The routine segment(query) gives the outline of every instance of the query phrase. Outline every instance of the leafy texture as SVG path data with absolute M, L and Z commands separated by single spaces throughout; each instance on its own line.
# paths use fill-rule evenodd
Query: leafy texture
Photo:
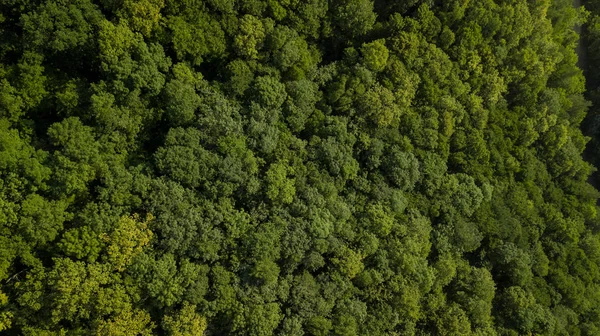
M 386 0 L 0 0 L 0 333 L 10 335 L 477 335 L 600 335 L 600 224 L 592 165 L 581 158 L 589 138 L 578 127 L 593 137 L 586 154 L 591 162 L 600 163 L 597 108 L 599 79 L 594 66 L 600 63 L 600 5 L 591 0 L 578 10 L 567 0 L 466 1 Z M 578 52 L 588 49 L 586 76 L 578 66 Z M 588 19 L 583 48 L 578 46 L 578 27 Z

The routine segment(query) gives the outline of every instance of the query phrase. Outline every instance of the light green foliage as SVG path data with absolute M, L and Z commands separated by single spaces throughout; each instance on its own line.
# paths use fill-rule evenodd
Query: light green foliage
M 366 67 L 372 71 L 378 72 L 383 70 L 385 67 L 389 57 L 389 52 L 385 45 L 385 40 L 380 39 L 372 42 L 363 44 L 361 48 L 361 52 L 363 56 L 363 61 Z
M 495 285 L 492 276 L 488 270 L 475 268 L 473 268 L 467 270 L 461 269 L 457 272 L 457 277 L 454 286 L 457 286 L 454 293 L 453 299 L 460 304 L 468 315 L 472 322 L 472 326 L 475 330 L 479 329 L 484 330 L 492 326 L 491 315 L 492 305 L 495 294 Z
M 149 36 L 154 29 L 158 26 L 161 19 L 160 11 L 164 6 L 164 0 L 145 0 L 141 1 L 125 0 L 121 11 L 121 15 L 128 23 L 131 28 L 145 36 Z
M 143 285 L 147 294 L 161 307 L 173 307 L 177 302 L 182 302 L 184 298 L 189 300 L 193 303 L 201 302 L 207 288 L 206 280 L 203 275 L 207 273 L 207 269 L 201 265 L 193 263 L 186 259 L 177 260 L 173 254 L 165 254 L 157 259 L 145 254 L 139 257 L 136 263 L 131 266 L 138 281 L 147 281 Z
M 307 328 L 309 332 L 313 335 L 317 336 L 321 336 L 328 335 L 330 330 L 332 329 L 332 322 L 325 318 L 321 316 L 313 316 L 308 322 Z
M 390 235 L 394 226 L 394 217 L 390 216 L 390 212 L 389 208 L 385 207 L 380 203 L 378 203 L 373 205 L 369 205 L 367 209 L 368 213 L 368 218 L 372 227 L 374 232 L 382 236 Z
M 105 20 L 100 23 L 100 27 L 98 39 L 100 44 L 100 49 L 102 53 L 101 58 L 104 62 L 103 66 L 107 71 L 111 66 L 116 68 L 119 63 L 132 62 L 125 57 L 129 56 L 129 52 L 139 38 L 126 24 L 121 23 L 116 25 L 108 21 Z M 126 63 L 118 66 L 124 68 L 128 66 Z
M 4 310 L 4 306 L 8 303 L 8 296 L 0 291 L 0 308 L 2 308 L 2 311 L 0 311 L 0 331 L 11 329 L 13 313 L 9 311 Z
M 48 282 L 50 287 L 54 288 L 56 295 L 53 306 L 53 322 L 59 322 L 61 319 L 72 320 L 76 318 L 89 316 L 89 311 L 93 304 L 91 301 L 101 285 L 105 285 L 110 281 L 105 269 L 99 265 L 91 265 L 87 266 L 81 262 L 73 262 L 67 259 L 58 259 L 54 270 L 48 274 Z
M 192 14 L 189 18 L 180 16 L 171 17 L 168 22 L 168 27 L 173 33 L 173 38 L 172 43 L 177 56 L 181 61 L 186 60 L 195 65 L 201 65 L 204 61 L 218 57 L 225 52 L 225 35 L 218 22 L 213 18 L 203 12 Z
M 48 201 L 39 195 L 35 194 L 30 194 L 21 202 L 21 210 L 19 214 L 19 218 L 18 231 L 24 239 L 28 240 L 31 244 L 45 244 L 54 241 L 60 231 L 62 230 L 64 221 L 70 217 L 69 213 L 65 212 L 67 206 L 67 202 Z
M 188 336 L 203 335 L 206 329 L 207 325 L 206 319 L 197 314 L 195 305 L 191 305 L 187 302 L 184 302 L 183 306 L 180 311 L 173 315 L 169 315 L 165 316 L 163 323 L 169 335 L 176 336 Z
M 292 203 L 296 190 L 294 184 L 295 180 L 287 176 L 293 174 L 293 170 L 288 167 L 285 162 L 277 163 L 272 164 L 266 174 L 266 180 L 268 184 L 267 195 L 272 201 L 278 201 L 284 203 Z
M 47 153 L 41 150 L 37 150 L 27 143 L 27 138 L 23 139 L 19 134 L 18 130 L 11 127 L 11 124 L 5 118 L 0 121 L 0 171 L 3 176 L 11 175 L 12 172 L 19 171 L 24 178 L 21 183 L 31 184 L 33 189 L 38 188 L 44 188 L 45 183 L 49 178 L 51 174 L 51 169 L 44 165 L 44 162 L 47 157 Z M 5 177 L 5 183 L 11 181 Z M 4 183 L 2 187 L 8 187 Z
M 259 50 L 266 35 L 265 28 L 262 22 L 257 17 L 250 15 L 245 15 L 240 20 L 239 31 L 234 40 L 234 45 L 240 56 L 251 59 L 257 59 Z
M 152 330 L 154 326 L 151 321 L 150 316 L 147 312 L 140 310 L 130 311 L 128 310 L 108 320 L 104 320 L 99 323 L 96 335 L 101 336 L 114 336 L 137 335 L 145 336 L 148 335 L 152 335 Z
M 395 101 L 395 98 L 393 92 L 382 86 L 376 85 L 364 93 L 359 102 L 361 108 L 376 125 L 380 127 L 384 127 L 393 125 L 399 122 L 401 111 Z
M 132 259 L 142 252 L 142 250 L 150 241 L 152 237 L 152 233 L 148 228 L 148 223 L 154 218 L 149 214 L 144 222 L 139 221 L 138 215 L 130 217 L 122 217 L 114 231 L 108 236 L 103 237 L 107 242 L 108 263 L 112 265 L 117 271 L 123 271 L 127 265 L 131 263 Z
M 275 303 L 269 303 L 265 304 L 250 304 L 245 307 L 243 314 L 243 321 L 237 322 L 241 325 L 233 325 L 234 329 L 239 328 L 238 330 L 243 333 L 247 333 L 249 335 L 263 336 L 272 335 L 277 326 L 282 318 L 279 306 Z

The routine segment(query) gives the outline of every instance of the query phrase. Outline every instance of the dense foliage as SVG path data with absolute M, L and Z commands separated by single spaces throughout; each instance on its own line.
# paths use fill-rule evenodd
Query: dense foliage
M 597 217 L 598 192 L 586 181 L 593 169 L 581 156 L 588 140 L 579 129 L 589 104 L 583 97 L 586 82 L 577 64 L 575 26 L 584 22 L 588 13 L 563 0 L 4 0 L 0 1 L 0 330 L 9 335 L 446 335 L 600 335 L 600 222 Z

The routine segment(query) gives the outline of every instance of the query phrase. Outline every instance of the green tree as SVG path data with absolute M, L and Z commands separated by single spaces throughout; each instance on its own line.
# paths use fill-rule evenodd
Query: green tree
M 341 0 L 334 2 L 331 6 L 334 12 L 333 21 L 343 34 L 353 38 L 368 33 L 372 28 L 376 20 L 376 15 L 374 12 L 374 5 L 372 1 L 368 0 Z
M 178 336 L 191 336 L 204 334 L 207 327 L 207 320 L 196 313 L 196 306 L 185 302 L 180 310 L 174 314 L 165 316 L 163 320 L 164 329 L 168 331 L 169 335 Z
M 366 67 L 370 70 L 375 72 L 379 72 L 383 70 L 386 66 L 389 56 L 389 52 L 385 45 L 385 40 L 380 39 L 372 42 L 363 44 L 361 48 L 361 52 L 363 57 L 363 61 Z
M 266 174 L 266 180 L 268 184 L 267 195 L 272 201 L 278 201 L 282 203 L 292 203 L 296 191 L 293 178 L 287 178 L 288 174 L 293 174 L 293 168 L 290 167 L 284 162 L 272 164 Z
M 239 33 L 234 40 L 234 45 L 240 56 L 250 59 L 254 59 L 258 58 L 258 54 L 266 35 L 265 26 L 264 28 L 263 22 L 253 15 L 246 14 L 240 20 L 239 29 Z

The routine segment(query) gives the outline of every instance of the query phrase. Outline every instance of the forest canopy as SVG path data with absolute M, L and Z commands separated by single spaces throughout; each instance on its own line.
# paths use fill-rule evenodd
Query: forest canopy
M 579 129 L 590 105 L 584 74 L 577 64 L 578 28 L 591 14 L 566 0 L 5 0 L 0 1 L 0 332 L 7 335 L 290 335 L 600 335 L 600 223 L 597 204 L 600 193 L 587 181 L 595 167 L 581 158 L 589 139 Z M 599 30 L 596 15 L 589 21 Z

